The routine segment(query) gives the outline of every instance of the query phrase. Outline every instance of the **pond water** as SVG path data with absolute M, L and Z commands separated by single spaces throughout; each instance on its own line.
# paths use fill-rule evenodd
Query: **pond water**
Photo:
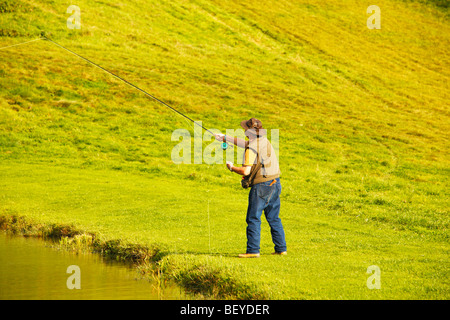
M 155 300 L 162 299 L 166 300 L 189 299 L 181 289 L 175 286 L 167 287 L 160 291 L 156 284 L 140 278 L 138 272 L 129 265 L 107 259 L 97 254 L 87 253 L 78 253 L 57 249 L 44 240 L 10 235 L 0 231 L 0 300 L 92 300 Z M 80 289 L 68 289 L 79 283 Z M 77 270 L 71 270 L 69 266 L 78 266 Z

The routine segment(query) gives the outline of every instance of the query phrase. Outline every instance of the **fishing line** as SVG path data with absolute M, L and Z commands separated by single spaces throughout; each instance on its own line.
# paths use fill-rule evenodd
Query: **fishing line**
M 210 217 L 210 213 L 209 208 L 210 200 L 208 199 L 207 211 L 208 217 L 208 224 L 209 240 L 209 254 L 211 254 L 211 234 Z M 209 193 L 209 190 L 208 191 Z
M 9 48 L 18 46 L 33 42 L 41 40 L 44 40 L 44 38 L 39 38 L 37 39 L 36 39 L 20 43 L 8 46 L 2 47 L 0 47 L 0 50 Z
M 41 40 L 46 40 L 50 42 L 68 52 L 76 56 L 94 66 L 113 76 L 128 85 L 136 89 L 156 101 L 190 121 L 199 126 L 212 135 L 215 136 L 213 132 L 205 127 L 199 123 L 195 121 L 183 113 L 177 110 L 163 101 L 132 83 L 128 81 L 120 76 L 108 70 L 96 63 L 87 58 L 86 58 L 71 50 L 54 41 L 43 34 L 41 38 L 36 39 L 0 48 L 0 50 L 18 46 Z M 228 144 L 224 135 L 223 138 L 222 149 L 227 149 Z

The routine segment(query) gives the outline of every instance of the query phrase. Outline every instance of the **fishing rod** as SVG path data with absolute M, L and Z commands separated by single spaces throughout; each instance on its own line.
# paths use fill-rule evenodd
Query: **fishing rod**
M 4 49 L 16 46 L 21 45 L 40 40 L 45 40 L 53 44 L 74 55 L 91 64 L 96 67 L 113 76 L 128 85 L 134 88 L 143 93 L 152 99 L 161 104 L 180 115 L 186 119 L 190 121 L 199 126 L 212 135 L 216 138 L 216 134 L 199 123 L 195 121 L 188 116 L 176 109 L 160 99 L 149 93 L 145 90 L 132 83 L 120 76 L 106 69 L 98 64 L 83 56 L 65 47 L 60 44 L 49 38 L 45 34 L 41 34 L 41 38 L 25 42 L 15 45 L 4 47 L 0 49 Z M 228 148 L 228 144 L 225 135 L 221 135 L 223 140 L 222 147 L 224 150 Z
M 204 126 L 200 124 L 181 112 L 177 110 L 163 101 L 132 83 L 128 81 L 120 76 L 108 70 L 94 62 L 84 57 L 65 47 L 49 38 L 44 35 L 43 39 L 48 41 L 59 47 L 80 58 L 100 69 L 104 71 L 118 79 L 130 86 L 138 90 L 154 100 L 165 106 L 175 112 L 197 125 L 199 126 L 212 135 L 215 136 L 215 134 Z M 226 143 L 225 137 L 223 137 L 223 141 L 222 148 L 226 149 L 225 145 L 228 146 Z

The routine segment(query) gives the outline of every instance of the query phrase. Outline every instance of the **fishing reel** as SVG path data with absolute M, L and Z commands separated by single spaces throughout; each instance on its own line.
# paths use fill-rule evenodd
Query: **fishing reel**
M 222 147 L 223 150 L 227 150 L 228 146 L 228 143 L 226 141 L 226 137 L 224 134 L 223 138 Z
M 220 134 L 220 135 L 222 138 L 222 142 L 221 146 L 223 150 L 227 150 L 229 146 L 231 146 L 226 140 L 226 135 L 224 135 Z

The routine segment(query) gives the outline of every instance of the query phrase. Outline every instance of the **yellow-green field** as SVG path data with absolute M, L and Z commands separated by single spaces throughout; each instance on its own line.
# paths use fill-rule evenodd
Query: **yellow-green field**
M 0 93 L 0 217 L 22 216 L 36 224 L 70 225 L 105 239 L 160 248 L 159 266 L 172 280 L 214 298 L 318 299 L 449 299 L 449 173 L 450 29 L 447 1 L 256 1 L 201 0 L 171 1 L 126 0 L 110 1 L 73 1 L 81 10 L 81 30 L 66 28 L 68 1 L 0 0 Z M 268 224 L 263 220 L 261 259 L 242 260 L 235 257 L 246 249 L 245 218 L 248 191 L 241 189 L 238 176 L 226 170 L 225 164 L 174 164 L 170 154 L 178 142 L 170 140 L 175 129 L 194 130 L 191 123 L 113 77 L 43 39 L 17 47 L 4 47 L 39 38 L 43 34 L 132 82 L 211 129 L 238 129 L 242 119 L 259 118 L 267 129 L 279 129 L 279 155 L 282 174 L 281 216 L 286 232 L 288 256 L 274 257 Z M 374 3 L 381 8 L 381 29 L 368 29 L 366 8 Z M 374 264 L 381 269 L 381 289 L 368 289 L 366 269 Z

